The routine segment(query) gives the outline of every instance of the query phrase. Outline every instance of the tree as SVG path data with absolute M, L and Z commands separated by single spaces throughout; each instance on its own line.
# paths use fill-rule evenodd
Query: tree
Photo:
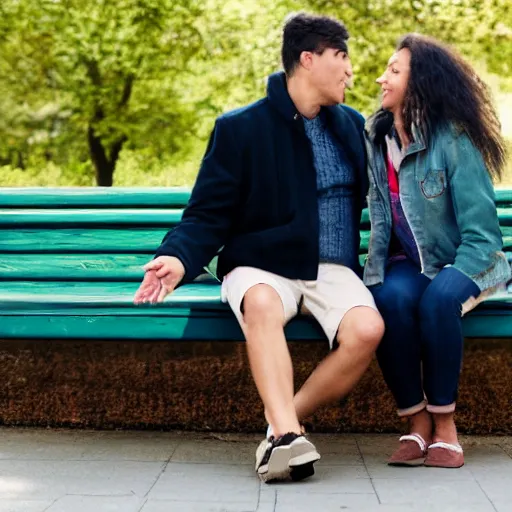
M 65 133 L 86 134 L 79 141 L 86 140 L 89 153 L 94 166 L 98 185 L 111 186 L 116 162 L 125 143 L 143 132 L 149 139 L 149 131 L 157 129 L 167 130 L 176 118 L 176 109 L 180 96 L 173 86 L 173 79 L 180 73 L 186 73 L 187 62 L 202 46 L 201 35 L 193 24 L 202 11 L 201 2 L 192 0 L 50 0 L 35 2 L 28 0 L 8 0 L 2 3 L 2 20 L 0 30 L 0 73 L 3 90 L 8 90 L 11 98 L 10 105 L 27 105 L 29 120 L 17 124 L 33 135 L 35 125 L 42 129 L 46 123 L 47 138 L 66 139 Z M 38 120 L 35 113 L 52 103 L 53 107 L 51 119 Z M 60 132 L 52 134 L 47 124 L 55 125 L 57 118 L 61 121 Z M 172 132 L 183 138 L 186 127 L 173 127 Z M 150 119 L 144 120 L 149 111 Z

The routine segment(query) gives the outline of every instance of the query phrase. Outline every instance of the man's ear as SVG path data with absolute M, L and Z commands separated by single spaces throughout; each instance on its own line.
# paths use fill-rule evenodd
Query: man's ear
M 300 56 L 300 65 L 306 69 L 309 70 L 311 69 L 313 62 L 313 53 L 308 51 L 303 51 Z

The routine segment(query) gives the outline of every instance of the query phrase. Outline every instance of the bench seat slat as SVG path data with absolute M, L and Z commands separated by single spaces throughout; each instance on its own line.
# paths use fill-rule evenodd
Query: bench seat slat
M 129 307 L 138 308 L 133 303 L 133 298 L 139 284 L 135 282 L 125 282 L 95 283 L 74 281 L 62 282 L 17 281 L 3 281 L 0 293 L 0 309 L 5 310 L 25 304 L 27 308 L 38 307 L 42 305 L 59 307 L 60 308 L 85 306 L 104 307 Z M 163 305 L 156 305 L 150 307 L 189 307 L 197 304 L 207 309 L 213 305 L 220 306 L 220 287 L 216 281 L 211 278 L 207 282 L 195 283 L 180 287 L 171 295 L 167 299 Z
M 142 307 L 133 305 L 133 297 L 138 287 L 138 282 L 121 282 L 97 283 L 73 281 L 64 282 L 18 281 L 3 281 L 0 293 L 0 311 L 7 311 L 12 308 L 38 308 L 42 306 L 59 308 L 96 307 L 100 308 L 123 307 L 138 309 Z M 196 282 L 179 287 L 172 295 L 168 296 L 163 304 L 150 306 L 141 306 L 151 308 L 194 307 L 207 310 L 212 309 L 225 308 L 220 299 L 220 284 L 211 277 L 200 282 Z M 507 293 L 498 294 L 493 298 L 488 300 L 485 304 L 509 304 L 512 308 L 512 289 Z
M 222 315 L 218 312 L 212 316 L 194 316 L 190 311 L 183 309 L 183 316 L 144 317 L 140 316 L 94 315 L 37 315 L 26 317 L 4 315 L 0 316 L 0 339 L 66 339 L 125 340 L 129 339 L 152 340 L 168 340 L 243 341 L 243 336 L 233 315 L 229 311 Z M 512 337 L 512 324 L 510 315 L 504 315 L 502 311 L 476 311 L 464 319 L 463 326 L 464 336 L 471 337 Z M 300 317 L 292 320 L 286 328 L 287 340 L 316 340 L 324 338 L 319 326 L 311 319 Z

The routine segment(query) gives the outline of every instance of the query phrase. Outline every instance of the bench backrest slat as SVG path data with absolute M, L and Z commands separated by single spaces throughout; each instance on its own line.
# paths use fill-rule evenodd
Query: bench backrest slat
M 0 280 L 23 281 L 116 281 L 125 282 L 139 281 L 143 274 L 142 265 L 150 260 L 167 232 L 179 223 L 183 210 L 190 196 L 190 190 L 183 188 L 91 188 L 50 189 L 36 188 L 0 188 Z M 506 251 L 512 251 L 512 190 L 496 190 L 499 219 Z M 360 261 L 364 260 L 370 235 L 368 213 L 365 209 L 361 222 Z

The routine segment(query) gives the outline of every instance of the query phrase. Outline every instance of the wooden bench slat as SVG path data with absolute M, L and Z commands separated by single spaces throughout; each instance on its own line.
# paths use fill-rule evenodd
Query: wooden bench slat
M 0 230 L 0 252 L 33 253 L 100 253 L 153 253 L 157 249 L 168 230 L 167 229 L 137 228 L 120 230 L 116 229 L 91 229 L 83 228 L 53 229 L 35 228 L 33 229 Z
M 112 208 L 107 210 L 81 209 L 69 209 L 65 210 L 51 209 L 0 209 L 0 227 L 21 226 L 44 226 L 55 227 L 65 225 L 86 225 L 93 226 L 97 225 L 130 226 L 164 226 L 170 228 L 178 224 L 182 216 L 183 209 L 126 209 Z
M 0 188 L 0 208 L 11 207 L 37 208 L 72 207 L 94 207 L 98 208 L 129 207 L 152 208 L 156 207 L 167 208 L 181 208 L 186 205 L 190 197 L 190 189 L 182 187 L 152 187 L 140 188 L 118 187 L 76 187 L 42 188 L 26 187 L 28 188 Z
M 56 307 L 62 309 L 81 306 L 106 308 L 123 307 L 141 309 L 133 304 L 133 297 L 138 287 L 138 282 L 117 282 L 101 283 L 73 281 L 53 282 L 29 281 L 11 281 L 4 282 L 0 294 L 0 308 L 1 312 L 7 312 L 12 308 L 26 307 L 26 309 L 45 307 L 50 308 Z M 206 310 L 213 308 L 224 307 L 220 299 L 220 284 L 212 278 L 199 283 L 191 283 L 178 288 L 174 293 L 168 296 L 163 304 L 146 307 L 162 308 L 171 307 L 191 307 L 195 305 Z M 512 306 L 512 294 L 501 293 L 488 300 L 495 303 L 499 302 L 508 303 Z
M 36 256 L 32 254 L 3 254 L 0 258 L 0 280 L 48 280 L 52 281 L 59 280 L 92 280 L 109 281 L 113 280 L 132 281 L 140 282 L 144 273 L 142 266 L 153 258 L 153 253 L 143 254 L 40 254 Z
M 114 254 L 93 253 L 89 254 L 37 254 L 0 254 L 0 280 L 47 281 L 69 280 L 88 281 L 103 281 L 107 283 L 113 281 L 131 281 L 140 282 L 144 273 L 142 267 L 154 257 L 153 253 L 143 254 Z M 358 257 L 362 266 L 366 257 L 364 253 Z
M 96 283 L 75 281 L 59 282 L 22 281 L 2 282 L 2 288 L 0 292 L 0 310 L 7 311 L 13 307 L 20 308 L 23 303 L 27 309 L 37 308 L 41 306 L 62 308 L 83 306 L 90 307 L 128 307 L 136 309 L 140 307 L 133 304 L 133 298 L 139 284 L 135 282 L 122 282 Z M 206 282 L 188 284 L 177 289 L 172 295 L 168 296 L 164 304 L 150 307 L 189 307 L 195 304 L 206 310 L 213 306 L 218 307 L 222 305 L 220 299 L 220 285 L 212 279 Z
M 131 226 L 163 226 L 171 229 L 181 221 L 183 209 L 140 208 L 78 209 L 22 209 L 18 208 L 14 209 L 0 208 L 0 227 L 23 226 L 43 226 L 54 227 L 66 225 L 111 226 L 119 225 L 125 228 Z M 498 208 L 498 216 L 501 226 L 512 226 L 512 207 L 510 208 Z M 370 229 L 368 209 L 365 209 L 362 214 L 361 223 L 361 228 Z
M 9 207 L 42 208 L 59 206 L 64 207 L 133 207 L 150 208 L 158 206 L 164 208 L 179 208 L 186 205 L 190 197 L 191 188 L 185 187 L 52 187 L 47 188 L 33 187 L 2 187 L 0 191 L 0 208 Z M 512 188 L 496 187 L 496 204 L 510 207 L 512 203 Z
M 111 229 L 63 228 L 49 230 L 43 228 L 35 229 L 0 230 L 0 253 L 73 253 L 77 254 L 84 253 L 124 253 L 128 252 L 154 254 L 168 230 L 164 229 L 145 229 L 137 228 L 121 230 Z M 369 232 L 361 232 L 361 252 L 366 251 L 369 238 Z
M 33 228 L 35 229 L 0 230 L 0 253 L 64 253 L 68 254 L 93 253 L 137 253 L 154 254 L 168 230 L 166 229 L 138 228 L 118 230 L 112 229 L 65 228 L 55 229 Z M 512 251 L 512 227 L 503 226 L 502 230 L 504 241 L 504 250 Z M 360 254 L 364 254 L 367 250 L 370 235 L 370 231 L 361 231 L 361 237 Z
M 34 315 L 29 317 L 23 316 L 25 322 L 17 315 L 0 315 L 0 339 L 42 339 L 127 340 L 165 340 L 182 341 L 191 340 L 242 341 L 243 337 L 237 322 L 230 311 L 218 312 L 209 316 L 198 315 L 192 310 L 183 309 L 183 315 L 152 316 L 126 315 L 121 318 L 117 315 Z M 466 337 L 487 338 L 509 338 L 511 334 L 511 316 L 501 311 L 489 311 L 481 310 L 470 314 L 463 320 L 463 332 Z M 317 323 L 307 318 L 299 317 L 293 319 L 285 328 L 287 340 L 318 340 L 325 338 Z

